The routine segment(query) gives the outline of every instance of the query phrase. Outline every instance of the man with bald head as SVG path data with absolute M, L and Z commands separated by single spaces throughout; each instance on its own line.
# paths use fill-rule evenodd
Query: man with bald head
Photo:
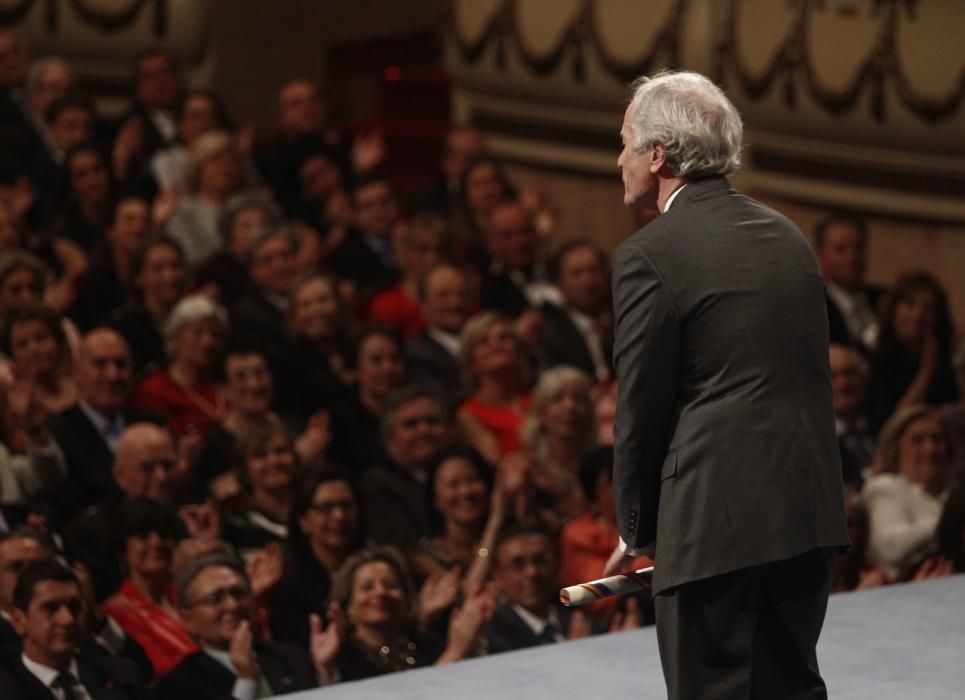
M 418 335 L 408 342 L 406 352 L 409 382 L 433 385 L 444 394 L 449 402 L 453 402 L 462 396 L 465 390 L 459 359 L 460 344 L 459 335 L 470 311 L 470 294 L 466 273 L 450 264 L 443 264 L 434 268 L 427 274 L 419 288 L 420 306 L 427 325 Z
M 83 562 L 90 572 L 96 596 L 99 601 L 109 597 L 121 583 L 122 576 L 112 544 L 111 528 L 115 512 L 124 499 L 146 498 L 171 507 L 174 502 L 177 458 L 175 444 L 167 429 L 152 422 L 136 422 L 125 428 L 118 441 L 111 471 L 119 498 L 110 499 L 87 509 L 63 529 L 67 549 L 72 557 Z
M 518 318 L 528 310 L 537 309 L 545 302 L 560 303 L 560 293 L 547 282 L 544 266 L 539 258 L 539 241 L 531 216 L 519 201 L 508 201 L 499 205 L 493 210 L 485 235 L 485 248 L 491 260 L 490 268 L 483 277 L 481 292 L 483 308 L 499 311 L 513 318 Z
M 128 345 L 122 336 L 111 328 L 99 327 L 83 336 L 75 368 L 75 380 L 79 398 L 74 405 L 49 419 L 48 426 L 65 455 L 71 487 L 61 490 L 57 505 L 65 519 L 77 514 L 82 508 L 99 503 L 117 494 L 118 490 L 111 471 L 120 436 L 126 426 L 140 421 L 159 422 L 156 416 L 131 408 L 128 404 L 133 378 L 133 365 Z

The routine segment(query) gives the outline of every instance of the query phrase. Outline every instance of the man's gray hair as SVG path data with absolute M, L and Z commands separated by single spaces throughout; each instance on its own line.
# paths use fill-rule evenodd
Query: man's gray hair
M 409 383 L 391 392 L 385 401 L 380 422 L 380 432 L 383 444 L 387 443 L 394 432 L 396 427 L 396 413 L 403 406 L 421 399 L 429 399 L 435 402 L 439 408 L 443 421 L 448 421 L 450 418 L 445 399 L 442 395 L 434 386 L 423 383 Z
M 34 93 L 39 87 L 44 73 L 49 69 L 55 67 L 61 67 L 73 78 L 73 72 L 68 62 L 64 59 L 58 56 L 48 56 L 34 61 L 31 65 L 28 71 L 25 83 L 26 90 L 28 94 Z
M 720 88 L 707 78 L 697 73 L 668 71 L 649 77 L 641 77 L 632 84 L 633 94 L 630 104 L 629 123 L 633 131 L 634 141 L 631 145 L 635 151 L 644 151 L 657 142 L 664 147 L 668 163 L 677 175 L 691 179 L 728 174 L 737 170 L 741 161 L 742 123 L 739 113 Z
M 175 579 L 175 587 L 177 598 L 177 603 L 180 608 L 185 608 L 189 606 L 188 594 L 190 587 L 194 581 L 204 570 L 214 567 L 222 567 L 230 569 L 243 577 L 250 588 L 250 582 L 244 566 L 237 558 L 223 553 L 214 553 L 199 558 L 186 565 L 177 575 Z

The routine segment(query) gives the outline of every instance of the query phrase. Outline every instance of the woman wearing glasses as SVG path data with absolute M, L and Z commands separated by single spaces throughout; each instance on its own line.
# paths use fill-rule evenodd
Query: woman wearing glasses
M 176 516 L 157 502 L 146 499 L 133 499 L 120 507 L 117 519 L 117 549 L 126 577 L 119 590 L 103 604 L 103 612 L 112 618 L 142 647 L 152 663 L 156 678 L 172 669 L 187 655 L 198 649 L 183 624 L 177 609 L 173 579 L 173 559 L 175 546 L 180 536 L 180 528 Z
M 291 643 L 307 648 L 309 637 L 309 617 L 312 613 L 324 616 L 327 608 L 332 577 L 349 555 L 362 545 L 358 500 L 355 488 L 346 473 L 334 468 L 304 472 L 296 482 L 288 527 L 288 542 L 292 570 L 272 589 L 270 623 L 273 639 Z

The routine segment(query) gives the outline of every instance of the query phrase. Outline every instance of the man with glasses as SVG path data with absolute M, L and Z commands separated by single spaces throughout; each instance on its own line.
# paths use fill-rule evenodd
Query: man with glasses
M 214 700 L 219 699 L 250 700 L 312 688 L 319 682 L 333 682 L 337 676 L 333 660 L 338 648 L 338 634 L 334 624 L 323 632 L 317 616 L 312 619 L 312 659 L 297 647 L 256 640 L 254 625 L 254 598 L 247 575 L 238 561 L 221 555 L 212 555 L 195 561 L 180 573 L 176 582 L 181 619 L 201 649 L 185 658 L 174 670 L 160 680 L 156 692 L 157 700 Z
M 79 581 L 73 571 L 47 557 L 29 562 L 19 573 L 13 595 L 13 605 L 10 615 L 11 621 L 22 641 L 22 651 L 18 657 L 6 660 L 13 677 L 0 679 L 0 697 L 27 700 L 132 700 L 149 697 L 146 686 L 134 665 L 83 648 L 77 651 L 83 639 L 87 605 Z
M 495 653 L 556 642 L 588 635 L 590 631 L 586 618 L 579 612 L 574 613 L 558 604 L 559 568 L 557 548 L 554 540 L 548 532 L 537 528 L 516 527 L 503 532 L 495 548 L 494 580 L 504 599 L 503 603 L 497 608 L 486 632 L 490 653 Z
M 122 497 L 88 509 L 64 527 L 65 548 L 72 557 L 83 562 L 90 571 L 98 603 L 112 595 L 123 579 L 118 561 L 112 546 L 112 527 L 117 507 L 126 499 L 141 497 L 150 499 L 166 506 L 173 506 L 177 460 L 174 443 L 168 430 L 152 423 L 141 422 L 128 426 L 120 435 L 111 473 Z

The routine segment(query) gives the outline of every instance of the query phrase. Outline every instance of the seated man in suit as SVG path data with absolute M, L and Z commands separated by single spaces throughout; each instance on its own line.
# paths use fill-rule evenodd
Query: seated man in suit
M 863 219 L 847 214 L 833 213 L 817 225 L 814 235 L 817 256 L 826 285 L 831 342 L 869 351 L 875 347 L 878 332 L 877 305 L 885 290 L 880 287 L 865 285 L 865 276 L 867 261 L 867 226 Z
M 356 293 L 360 299 L 364 298 L 396 281 L 398 277 L 398 263 L 392 249 L 392 233 L 399 221 L 400 213 L 397 196 L 392 184 L 385 176 L 375 173 L 368 173 L 357 178 L 352 193 L 352 204 L 355 224 L 331 253 L 330 266 L 344 280 L 349 280 L 354 283 Z
M 135 422 L 156 420 L 154 416 L 128 406 L 132 385 L 132 360 L 127 343 L 121 335 L 111 328 L 99 327 L 83 335 L 75 367 L 75 380 L 79 396 L 77 403 L 49 419 L 48 426 L 65 457 L 72 488 L 62 490 L 54 500 L 65 521 L 85 507 L 96 504 L 115 496 L 118 490 L 110 472 L 120 435 L 125 427 Z
M 452 265 L 442 264 L 432 269 L 425 277 L 419 291 L 422 312 L 428 326 L 406 344 L 406 361 L 409 381 L 436 386 L 453 405 L 466 391 L 459 359 L 460 344 L 459 335 L 469 314 L 469 288 L 465 273 Z
M 591 631 L 585 614 L 561 606 L 559 602 L 559 563 L 556 543 L 549 533 L 539 528 L 513 527 L 502 533 L 495 547 L 494 580 L 505 601 L 496 610 L 486 632 L 491 654 L 587 636 Z
M 83 562 L 90 572 L 97 601 L 101 602 L 112 594 L 124 579 L 112 544 L 112 530 L 113 516 L 117 508 L 125 499 L 141 497 L 150 499 L 167 506 L 174 506 L 176 458 L 174 443 L 167 429 L 153 423 L 141 422 L 127 427 L 119 438 L 111 472 L 118 491 L 118 497 L 87 509 L 64 527 L 65 546 L 70 556 Z
M 156 694 L 158 700 L 220 700 L 248 700 L 312 688 L 319 682 L 328 683 L 336 679 L 334 659 L 338 649 L 337 629 L 333 623 L 323 632 L 318 617 L 312 615 L 312 659 L 308 658 L 301 648 L 279 643 L 255 641 L 253 632 L 254 598 L 249 580 L 242 565 L 234 559 L 217 554 L 196 560 L 180 572 L 176 583 L 181 617 L 188 630 L 197 640 L 201 650 L 189 655 L 158 683 Z
M 13 625 L 14 597 L 15 588 L 20 572 L 33 562 L 53 559 L 53 554 L 47 542 L 32 529 L 22 528 L 0 536 L 0 659 L 9 662 L 18 660 L 22 651 L 22 640 Z M 89 607 L 80 647 L 85 653 L 122 659 L 127 663 L 133 662 L 143 678 L 150 678 L 152 671 L 151 665 L 142 648 L 133 640 L 125 634 L 123 629 L 113 620 L 96 612 L 92 607 L 93 601 L 85 600 Z M 85 597 L 89 591 L 84 590 Z
M 543 265 L 538 256 L 539 242 L 532 218 L 519 201 L 511 200 L 496 206 L 491 215 L 489 225 L 485 233 L 485 249 L 491 260 L 490 268 L 483 275 L 481 290 L 481 301 L 484 308 L 501 312 L 514 319 L 520 318 L 528 311 L 539 308 L 544 302 L 559 303 L 560 293 L 547 281 Z
M 382 421 L 382 440 L 391 463 L 374 467 L 367 472 L 360 485 L 366 520 L 366 532 L 377 544 L 392 544 L 404 550 L 416 544 L 420 538 L 428 535 L 428 508 L 426 502 L 426 481 L 428 465 L 451 441 L 451 422 L 442 399 L 430 386 L 406 385 L 390 395 L 386 401 Z
M 870 424 L 865 412 L 865 400 L 870 369 L 868 363 L 862 355 L 853 348 L 831 343 L 829 352 L 831 380 L 837 439 L 841 455 L 842 473 L 845 484 L 859 492 L 872 465 L 876 448 L 876 428 Z
M 129 700 L 149 697 L 145 684 L 136 667 L 129 662 L 77 649 L 83 638 L 83 621 L 87 611 L 80 583 L 73 572 L 61 564 L 48 558 L 28 563 L 19 574 L 13 596 L 12 624 L 22 640 L 22 655 L 9 663 L 17 687 L 0 690 L 0 696 L 28 700 Z
M 231 331 L 237 336 L 262 338 L 276 346 L 285 335 L 285 318 L 289 305 L 287 292 L 295 273 L 295 258 L 297 240 L 291 229 L 277 223 L 270 223 L 252 236 L 246 245 L 244 258 L 248 275 L 253 288 L 237 302 L 231 311 Z
M 612 375 L 612 327 L 609 296 L 608 261 L 605 252 L 589 240 L 577 239 L 564 244 L 551 259 L 549 267 L 551 277 L 562 295 L 563 304 L 544 303 L 541 310 L 543 320 L 540 335 L 539 348 L 545 368 L 564 364 L 579 368 L 589 376 L 604 382 Z

